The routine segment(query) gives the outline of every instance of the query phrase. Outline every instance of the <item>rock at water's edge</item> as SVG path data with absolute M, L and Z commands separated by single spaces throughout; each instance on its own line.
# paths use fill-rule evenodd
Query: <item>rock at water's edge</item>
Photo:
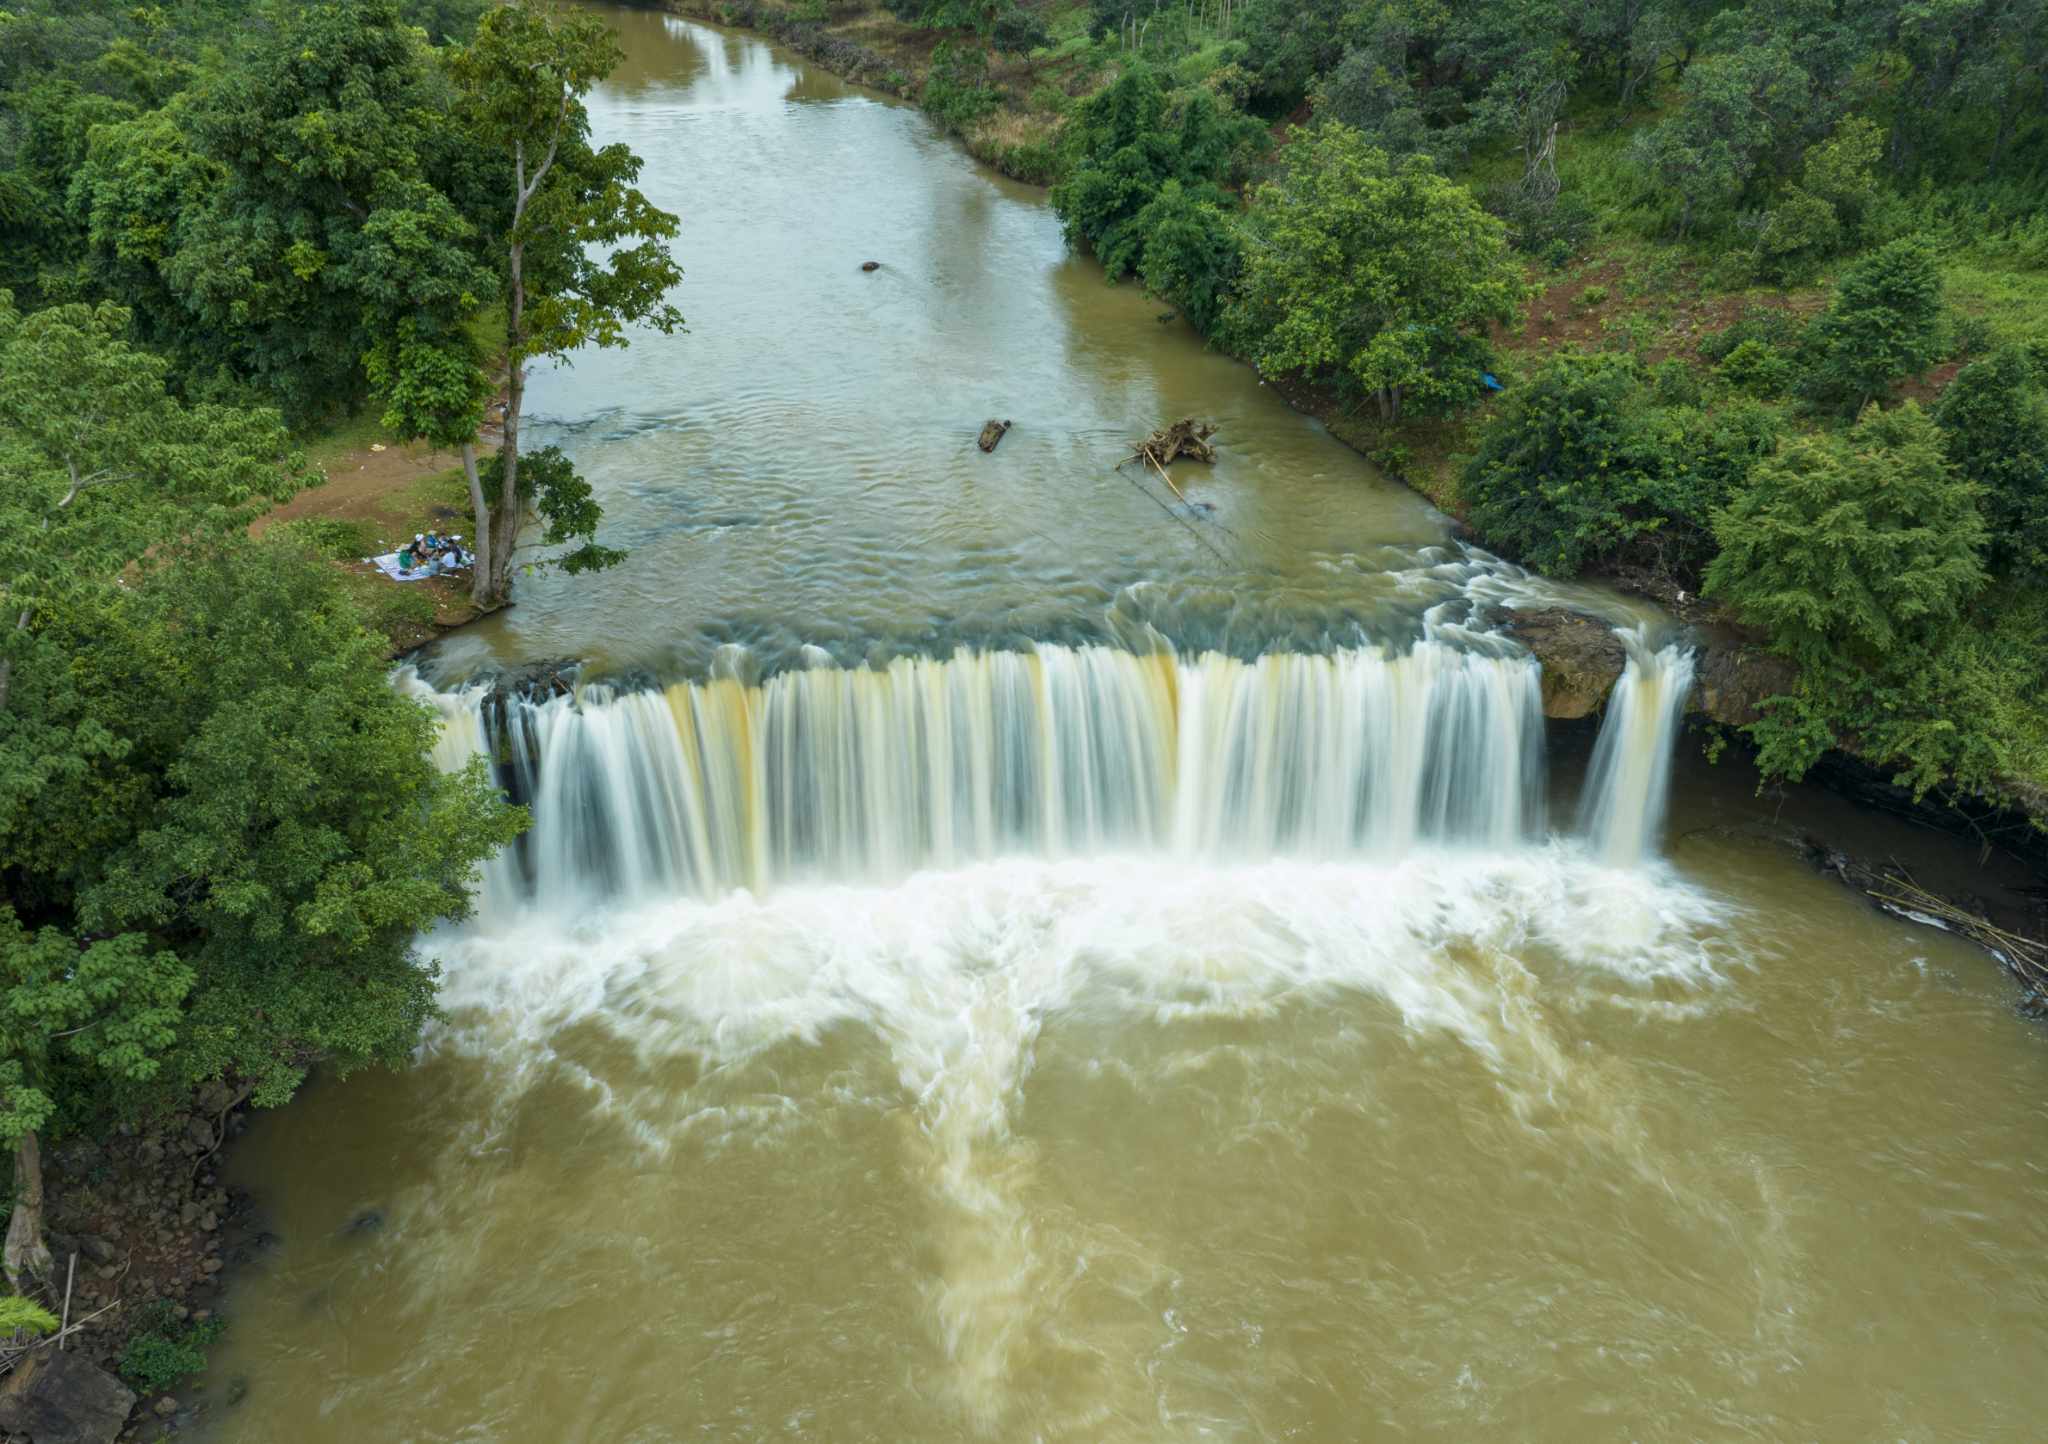
M 136 1397 L 122 1382 L 76 1352 L 63 1352 L 47 1347 L 34 1351 L 16 1367 L 0 1389 L 0 1433 L 28 1435 L 37 1444 L 112 1444 L 124 1427 Z
M 1760 720 L 1759 705 L 1768 698 L 1791 692 L 1798 682 L 1798 670 L 1790 660 L 1753 645 L 1707 644 L 1698 663 L 1692 708 L 1728 726 L 1748 726 Z
M 1541 687 L 1544 715 L 1554 719 L 1580 719 L 1598 710 L 1621 675 L 1627 659 L 1623 645 L 1610 626 L 1591 617 L 1559 609 L 1509 611 L 1504 618 L 1506 630 L 1533 653 L 1542 667 Z

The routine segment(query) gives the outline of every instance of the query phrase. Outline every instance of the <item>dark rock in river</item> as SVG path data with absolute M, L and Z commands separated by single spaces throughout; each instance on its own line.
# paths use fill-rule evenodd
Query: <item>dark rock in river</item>
M 1541 690 L 1545 716 L 1565 720 L 1583 718 L 1598 710 L 1623 672 L 1627 653 L 1610 625 L 1591 617 L 1560 609 L 1512 610 L 1504 616 L 1505 629 L 1535 655 L 1542 668 Z
M 77 1352 L 44 1347 L 31 1352 L 11 1373 L 0 1390 L 0 1433 L 26 1435 L 38 1444 L 112 1444 L 123 1429 L 136 1398 L 124 1384 Z

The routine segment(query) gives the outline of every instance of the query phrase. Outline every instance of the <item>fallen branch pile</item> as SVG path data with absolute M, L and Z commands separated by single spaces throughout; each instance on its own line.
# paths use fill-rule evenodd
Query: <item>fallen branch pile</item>
M 1207 440 L 1217 429 L 1214 425 L 1185 419 L 1170 426 L 1156 430 L 1136 445 L 1130 460 L 1147 459 L 1155 466 L 1163 468 L 1183 456 L 1206 463 L 1214 463 L 1216 452 Z
M 2025 1006 L 2031 1011 L 2048 1011 L 2048 943 L 2002 928 L 1985 917 L 1919 885 L 1895 859 L 1887 870 L 1877 870 L 1835 851 L 1815 846 L 1812 850 L 1820 868 L 1867 895 L 1883 909 L 1906 920 L 1937 927 L 1967 938 L 1989 952 L 2013 975 L 2027 993 Z

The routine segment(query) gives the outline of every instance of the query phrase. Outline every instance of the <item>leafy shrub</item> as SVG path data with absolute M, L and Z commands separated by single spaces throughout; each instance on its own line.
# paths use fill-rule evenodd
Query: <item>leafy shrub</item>
M 1704 399 L 1699 373 L 1694 367 L 1673 357 L 1650 367 L 1650 379 L 1656 403 L 1661 406 L 1698 407 Z
M 1112 86 L 1076 106 L 1064 130 L 1061 151 L 1064 173 L 1050 195 L 1071 239 L 1088 244 L 1113 278 L 1136 273 L 1151 287 L 1182 305 L 1199 327 L 1209 330 L 1220 313 L 1222 290 L 1236 271 L 1237 241 L 1230 217 L 1237 203 L 1217 182 L 1233 172 L 1253 147 L 1264 143 L 1266 133 L 1256 122 L 1228 110 L 1207 90 L 1169 97 L 1153 70 L 1132 64 Z M 1150 255 L 1156 239 L 1161 255 Z
M 2048 398 L 2031 355 L 2020 348 L 2007 348 L 1963 368 L 1943 392 L 1933 414 L 1944 436 L 1948 458 L 1965 476 L 1985 489 L 1980 503 L 1990 527 L 1992 556 L 2004 566 L 2036 573 L 2048 572 Z
M 1804 664 L 1821 667 L 1837 656 L 1875 658 L 1955 615 L 1986 578 L 1980 555 L 1987 538 L 1974 484 L 1956 474 L 1944 455 L 1940 429 L 1916 404 L 1908 403 L 1895 411 L 1869 410 L 1846 437 L 1807 435 L 1788 440 L 1776 455 L 1757 464 L 1730 502 L 1713 516 L 1713 533 L 1720 550 L 1706 572 L 1705 593 L 1726 598 L 1745 620 L 1771 629 L 1777 644 Z
M 1750 395 L 1767 399 L 1782 395 L 1792 379 L 1794 367 L 1791 359 L 1766 342 L 1751 340 L 1743 342 L 1727 354 L 1717 368 L 1717 373 L 1733 387 Z
M 338 518 L 308 517 L 284 523 L 279 529 L 312 553 L 330 560 L 354 561 L 371 554 L 376 549 L 376 537 L 367 521 Z
M 1844 271 L 1828 310 L 1811 325 L 1807 335 L 1808 366 L 1801 380 L 1801 391 L 1817 403 L 1855 413 L 1901 378 L 1925 370 L 1939 355 L 1942 317 L 1942 281 L 1934 252 L 1923 240 L 1911 238 L 1890 243 L 1857 261 Z
M 206 1367 L 206 1348 L 224 1332 L 224 1322 L 217 1318 L 195 1323 L 181 1323 L 176 1319 L 168 1302 L 160 1301 L 143 1310 L 137 1332 L 132 1335 L 116 1366 L 122 1377 L 144 1394 L 161 1393 Z
M 1180 181 L 1169 179 L 1134 222 L 1147 239 L 1137 271 L 1150 291 L 1179 305 L 1192 324 L 1205 335 L 1212 333 L 1221 318 L 1225 297 L 1242 263 L 1242 248 L 1233 216 L 1217 200 L 1213 187 L 1184 188 Z
M 1756 341 L 1788 353 L 1798 349 L 1804 330 L 1804 322 L 1794 313 L 1781 307 L 1752 304 L 1746 307 L 1731 326 L 1702 340 L 1698 348 L 1701 355 L 1710 362 L 1719 363 L 1744 342 Z
M 1757 237 L 1755 272 L 1761 277 L 1786 283 L 1810 276 L 1823 260 L 1840 249 L 1844 233 L 1834 205 L 1796 185 L 1788 187 L 1775 207 L 1770 211 Z
M 994 109 L 999 101 L 994 90 L 987 84 L 988 66 L 987 55 L 978 45 L 947 40 L 936 48 L 921 98 L 924 108 L 948 130 L 960 132 Z
M 18 1341 L 25 1337 L 39 1337 L 55 1332 L 59 1326 L 59 1320 L 32 1300 L 16 1295 L 0 1296 L 0 1333 Z
M 1691 578 L 1712 551 L 1708 525 L 1713 510 L 1775 439 L 1775 427 L 1760 411 L 1745 411 L 1732 423 L 1688 407 L 1654 405 L 1645 368 L 1633 353 L 1566 353 L 1554 357 L 1525 384 L 1508 393 L 1481 433 L 1478 450 L 1465 471 L 1461 490 L 1470 503 L 1469 519 L 1482 538 L 1551 576 L 1572 577 L 1595 565 L 1639 565 L 1671 578 Z

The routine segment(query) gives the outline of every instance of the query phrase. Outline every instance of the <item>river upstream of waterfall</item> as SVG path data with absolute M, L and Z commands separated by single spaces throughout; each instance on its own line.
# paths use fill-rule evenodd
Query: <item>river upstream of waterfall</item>
M 611 10 L 629 58 L 591 105 L 598 136 L 639 150 L 652 198 L 680 212 L 690 330 L 540 376 L 538 438 L 567 448 L 598 489 L 626 565 L 593 579 L 524 578 L 518 605 L 397 677 L 442 712 L 447 765 L 484 753 L 536 824 L 481 880 L 479 918 L 421 941 L 443 969 L 445 1014 L 411 1069 L 323 1081 L 251 1130 L 231 1164 L 280 1241 L 237 1275 L 214 1368 L 208 1441 L 893 1441 L 2039 1439 L 2048 1416 L 2048 1038 L 1985 954 L 1875 913 L 1782 844 L 1808 826 L 1978 891 L 2001 885 L 1972 858 L 1805 790 L 1760 800 L 1741 762 L 1710 766 L 1676 724 L 1691 669 L 1682 637 L 1617 598 L 1555 589 L 1450 541 L 1447 522 L 1065 246 L 1043 196 L 983 173 L 917 111 L 856 92 L 760 43 L 646 10 Z M 1528 597 L 1588 607 L 1627 631 L 1631 668 L 1602 723 L 1545 736 L 1535 662 L 1491 630 L 1490 607 Z M 1117 462 L 1134 436 L 1186 414 L 1218 421 L 1219 463 L 1180 475 L 1195 509 Z M 560 657 L 586 659 L 577 694 L 487 702 L 495 670 Z M 993 456 L 972 443 L 988 416 L 1016 422 Z

